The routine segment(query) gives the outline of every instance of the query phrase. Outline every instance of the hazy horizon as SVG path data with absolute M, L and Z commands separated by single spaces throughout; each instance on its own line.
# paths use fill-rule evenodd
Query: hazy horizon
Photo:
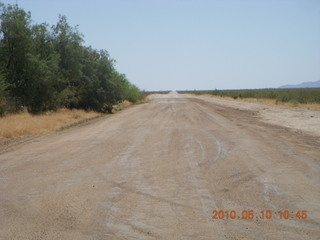
M 276 88 L 283 85 L 315 81 L 320 80 L 320 1 L 307 0 L 255 1 L 250 0 L 242 1 L 198 1 L 192 0 L 154 1 L 140 0 L 132 1 L 126 0 L 90 1 L 78 0 L 60 1 L 42 1 L 38 0 L 20 1 L 7 0 L 1 2 L 14 4 L 17 2 L 20 7 L 31 12 L 34 23 L 46 22 L 51 25 L 57 22 L 59 14 L 66 15 L 70 26 L 79 25 L 79 31 L 84 34 L 85 45 L 89 45 L 97 49 L 106 49 L 117 62 L 115 67 L 127 76 L 129 80 L 143 90 L 151 91 L 164 90 L 248 89 L 263 88 Z

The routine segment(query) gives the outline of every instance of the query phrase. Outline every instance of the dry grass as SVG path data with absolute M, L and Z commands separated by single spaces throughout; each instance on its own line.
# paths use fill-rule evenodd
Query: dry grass
M 132 102 L 128 101 L 129 100 L 126 100 L 122 101 L 122 104 L 127 105 L 132 105 Z
M 227 96 L 219 97 L 221 96 L 214 96 L 210 94 L 201 94 L 201 96 L 205 96 L 217 98 L 226 99 L 234 101 L 254 102 L 258 102 L 266 104 L 270 106 L 275 105 L 277 105 L 287 107 L 295 107 L 311 109 L 316 110 L 320 110 L 320 104 L 314 103 L 306 103 L 306 104 L 287 102 L 280 102 L 275 99 L 271 99 L 253 98 L 239 98 L 235 99 L 231 97 Z
M 114 108 L 113 107 L 113 112 L 117 112 L 125 109 L 132 105 L 133 105 L 133 103 L 129 101 L 125 100 L 120 103 L 117 103 L 119 104 L 113 106 Z
M 300 104 L 302 103 L 284 102 L 280 102 L 275 99 L 266 99 L 248 98 L 244 98 L 242 99 L 236 99 L 236 101 L 255 102 L 260 102 L 269 105 L 276 105 L 288 107 L 295 107 L 311 109 L 320 110 L 320 104 L 314 103 L 306 103 Z M 231 97 L 230 99 L 232 99 Z
M 41 115 L 32 115 L 26 112 L 21 113 L 17 114 L 8 115 L 0 119 L 0 138 L 7 138 L 26 135 L 34 134 L 38 134 L 57 130 L 65 126 L 81 121 L 99 116 L 101 114 L 94 112 L 86 112 L 82 110 L 75 110 L 61 109 L 56 112 L 48 113 Z

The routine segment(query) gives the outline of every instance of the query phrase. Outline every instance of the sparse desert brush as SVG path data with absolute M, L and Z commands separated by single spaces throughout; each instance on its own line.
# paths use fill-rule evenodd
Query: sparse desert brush
M 55 112 L 48 112 L 41 115 L 32 115 L 27 112 L 24 112 L 16 114 L 11 114 L 4 117 L 0 118 L 0 137 L 10 138 L 11 137 L 26 135 L 35 134 L 39 134 L 45 132 L 53 131 L 57 130 L 66 125 L 72 124 L 82 120 L 93 118 L 99 116 L 100 114 L 96 112 L 88 112 L 81 110 L 77 110 L 61 109 Z
M 297 107 L 297 106 L 310 108 L 319 109 L 320 99 L 320 88 L 305 88 L 301 89 L 259 89 L 237 90 L 219 90 L 193 91 L 178 91 L 181 93 L 190 93 L 199 95 L 200 94 L 208 94 L 221 97 L 226 97 L 235 99 L 239 99 L 251 101 L 256 101 L 256 100 L 271 104 L 280 104 L 288 106 L 292 106 Z

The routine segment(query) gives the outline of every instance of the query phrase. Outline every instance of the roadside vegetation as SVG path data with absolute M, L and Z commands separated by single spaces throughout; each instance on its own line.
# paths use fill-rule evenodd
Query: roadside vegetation
M 39 134 L 67 129 L 89 121 L 95 119 L 105 116 L 105 114 L 94 111 L 87 111 L 79 109 L 73 109 L 61 108 L 55 111 L 48 111 L 42 114 L 31 114 L 25 110 L 18 113 L 8 114 L 0 118 L 0 147 L 1 145 L 1 141 L 7 138 L 17 137 L 21 136 L 30 135 L 35 135 Z M 133 104 L 133 103 L 127 100 L 125 100 L 113 106 L 114 111 L 117 112 L 125 109 Z
M 115 68 L 115 61 L 111 58 L 106 50 L 98 50 L 83 45 L 83 36 L 77 28 L 69 25 L 66 16 L 59 16 L 58 22 L 51 26 L 46 23 L 37 24 L 32 21 L 30 12 L 26 12 L 17 5 L 7 5 L 0 3 L 0 115 L 4 116 L 8 113 L 16 113 L 25 109 L 32 114 L 38 114 L 50 111 L 56 111 L 61 108 L 74 109 L 81 109 L 86 111 L 111 112 L 114 105 L 125 100 L 135 103 L 145 97 L 137 87 L 129 82 L 124 74 L 119 73 Z
M 9 114 L 1 118 L 0 119 L 0 138 L 8 138 L 20 136 L 38 134 L 46 132 L 55 131 L 70 125 L 73 124 L 77 124 L 101 116 L 101 114 L 92 111 L 88 111 L 73 109 L 74 110 L 66 109 L 60 109 L 53 112 L 46 112 L 45 114 L 37 115 L 33 115 L 27 112 L 22 112 L 14 114 Z
M 177 91 L 180 93 L 186 93 L 200 95 L 207 94 L 222 97 L 230 97 L 234 99 L 273 99 L 276 103 L 280 102 L 281 103 L 306 104 L 320 104 L 320 88 L 305 88 L 301 89 L 264 89 L 242 90 L 220 90 L 192 91 Z

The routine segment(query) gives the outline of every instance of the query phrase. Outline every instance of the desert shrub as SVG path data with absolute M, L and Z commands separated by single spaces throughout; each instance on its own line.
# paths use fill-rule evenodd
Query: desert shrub
M 306 88 L 302 89 L 263 89 L 241 90 L 222 90 L 200 91 L 178 91 L 181 93 L 205 94 L 209 93 L 216 96 L 227 97 L 231 97 L 235 99 L 240 98 L 274 99 L 278 102 L 284 102 L 303 103 L 301 104 L 308 103 L 320 103 L 320 88 Z

